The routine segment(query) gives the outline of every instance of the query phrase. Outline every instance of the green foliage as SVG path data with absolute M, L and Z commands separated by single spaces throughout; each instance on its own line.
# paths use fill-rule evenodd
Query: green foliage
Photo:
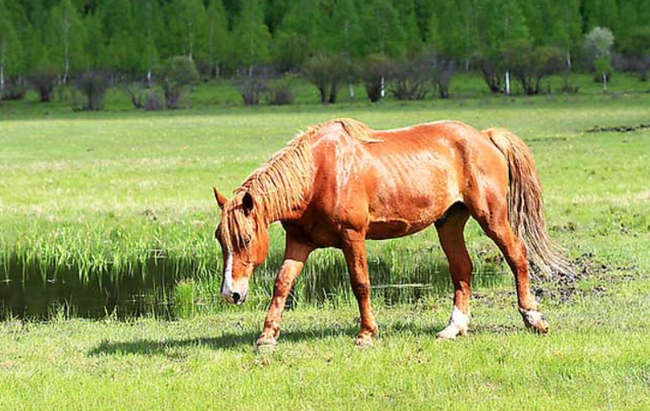
M 207 40 L 208 60 L 210 73 L 216 76 L 219 76 L 220 66 L 227 62 L 230 57 L 231 50 L 229 46 L 231 41 L 228 28 L 227 16 L 221 0 L 210 0 L 207 12 Z
M 208 31 L 208 18 L 202 0 L 172 0 L 167 6 L 168 27 L 167 42 L 168 52 L 175 55 L 186 55 L 191 60 L 206 60 L 208 56 L 207 44 L 206 42 Z
M 84 70 L 87 66 L 87 61 L 84 46 L 87 38 L 85 28 L 79 12 L 73 5 L 71 0 L 62 0 L 60 4 L 52 8 L 49 14 L 45 43 L 50 51 L 50 62 L 56 66 L 62 74 L 65 83 L 71 74 Z
M 243 0 L 240 13 L 235 21 L 233 29 L 233 34 L 235 47 L 238 51 L 236 61 L 237 63 L 250 68 L 255 65 L 267 62 L 269 58 L 269 49 L 271 36 L 264 21 L 263 7 L 259 0 Z
M 0 92 L 4 91 L 5 83 L 7 79 L 16 75 L 20 72 L 22 56 L 21 53 L 22 51 L 20 41 L 8 12 L 4 5 L 3 0 L 0 0 Z
M 365 36 L 363 51 L 365 55 L 376 53 L 384 54 L 396 59 L 404 58 L 406 55 L 406 42 L 407 40 L 402 23 L 390 0 L 372 0 L 364 6 L 362 16 L 362 25 Z

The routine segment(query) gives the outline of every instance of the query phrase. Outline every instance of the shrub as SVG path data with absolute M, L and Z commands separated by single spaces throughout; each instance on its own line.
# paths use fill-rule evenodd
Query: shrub
M 20 100 L 24 99 L 25 95 L 26 95 L 27 89 L 24 85 L 15 80 L 7 83 L 3 91 L 1 96 L 0 96 L 2 100 Z
M 236 85 L 241 95 L 245 105 L 250 106 L 259 105 L 263 93 L 266 89 L 266 80 L 263 75 L 254 74 L 249 76 L 243 75 L 237 80 Z
M 503 82 L 504 72 L 502 64 L 502 59 L 499 57 L 487 55 L 479 52 L 473 55 L 472 58 L 473 64 L 479 67 L 483 78 L 490 91 L 493 93 L 501 93 L 503 86 Z
M 430 90 L 431 86 L 429 79 L 429 67 L 423 59 L 417 59 L 406 62 L 395 64 L 394 69 L 394 81 L 390 91 L 398 100 L 423 100 Z M 372 91 L 376 94 L 376 89 Z
M 288 105 L 293 103 L 295 96 L 292 89 L 292 83 L 291 78 L 285 77 L 283 78 L 274 80 L 269 83 L 266 88 L 266 94 L 269 104 L 274 105 Z
M 40 102 L 47 102 L 51 101 L 55 86 L 59 76 L 57 70 L 52 67 L 44 67 L 32 71 L 29 76 L 29 83 L 38 94 L 39 96 Z
M 152 90 L 146 92 L 144 107 L 145 111 L 152 111 L 163 110 L 163 105 L 160 96 Z
M 437 89 L 440 98 L 445 99 L 449 98 L 449 86 L 453 77 L 455 73 L 455 64 L 453 60 L 449 60 L 437 58 L 434 63 L 433 79 L 434 85 Z
M 386 83 L 392 76 L 394 72 L 394 67 L 392 61 L 386 56 L 382 54 L 371 54 L 364 59 L 361 64 L 361 76 L 369 99 L 373 102 L 377 102 L 383 97 L 382 93 L 385 88 Z
M 132 104 L 136 109 L 140 109 L 144 108 L 145 91 L 143 86 L 138 83 L 127 83 L 122 86 L 122 88 L 126 93 L 129 97 Z
M 340 84 L 351 76 L 353 72 L 353 66 L 350 60 L 339 54 L 332 57 L 322 54 L 318 54 L 310 59 L 304 67 L 304 73 L 307 79 L 315 85 L 319 91 L 321 102 L 324 104 L 332 104 L 336 102 Z
M 82 108 L 83 110 L 92 111 L 99 111 L 104 109 L 104 98 L 109 85 L 109 77 L 106 73 L 98 71 L 89 71 L 76 78 L 75 84 L 77 88 L 86 98 L 86 103 Z
M 556 73 L 562 69 L 563 65 L 563 61 L 561 53 L 558 49 L 548 46 L 535 47 L 528 43 L 519 42 L 508 45 L 504 51 L 504 61 L 515 79 L 520 83 L 525 94 L 530 95 L 539 94 L 541 91 L 541 83 L 544 78 Z
M 177 109 L 183 94 L 189 87 L 197 83 L 199 79 L 199 74 L 193 61 L 186 57 L 182 56 L 176 56 L 168 59 L 163 65 L 161 75 L 162 83 L 165 99 L 165 104 L 167 109 Z

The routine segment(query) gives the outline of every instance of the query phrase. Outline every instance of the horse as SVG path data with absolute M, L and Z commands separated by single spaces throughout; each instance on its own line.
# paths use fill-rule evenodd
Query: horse
M 471 216 L 503 254 L 515 278 L 518 306 L 525 326 L 539 333 L 547 333 L 549 326 L 530 290 L 528 261 L 546 275 L 555 272 L 571 273 L 571 266 L 559 247 L 548 235 L 543 208 L 542 189 L 531 152 L 521 139 L 506 129 L 479 130 L 458 121 L 436 121 L 393 130 L 375 131 L 357 120 L 342 118 L 312 126 L 297 136 L 248 177 L 229 200 L 213 186 L 215 199 L 222 212 L 215 234 L 223 255 L 222 297 L 229 303 L 239 305 L 246 300 L 250 279 L 256 267 L 264 263 L 269 247 L 268 225 L 279 221 L 286 233 L 284 259 L 274 284 L 273 295 L 257 346 L 276 346 L 285 302 L 310 253 L 319 248 L 332 247 L 341 249 L 345 257 L 353 292 L 358 303 L 361 321 L 356 344 L 369 346 L 378 329 L 371 307 L 365 239 L 390 239 L 411 235 L 434 224 L 443 251 L 447 258 L 454 290 L 452 312 L 447 326 L 436 335 L 440 339 L 453 339 L 468 332 L 470 313 L 469 301 L 472 265 L 463 236 L 465 224 Z

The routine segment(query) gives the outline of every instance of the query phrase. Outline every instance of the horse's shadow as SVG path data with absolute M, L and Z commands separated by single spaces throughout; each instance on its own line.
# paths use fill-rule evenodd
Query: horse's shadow
M 226 334 L 216 337 L 202 337 L 179 339 L 156 340 L 152 339 L 141 339 L 126 341 L 103 341 L 87 353 L 91 356 L 123 354 L 152 355 L 171 355 L 170 350 L 186 347 L 205 347 L 217 350 L 223 350 L 236 349 L 244 346 L 253 347 L 259 335 L 258 331 Z M 323 338 L 344 336 L 352 338 L 358 333 L 358 327 L 349 326 L 345 328 L 336 327 L 282 332 L 281 340 L 289 342 L 300 342 Z
M 202 337 L 179 339 L 156 340 L 152 339 L 141 339 L 126 341 L 103 341 L 87 353 L 91 356 L 125 354 L 132 354 L 148 356 L 153 355 L 163 355 L 175 357 L 174 349 L 188 347 L 205 347 L 215 350 L 231 350 L 243 347 L 254 348 L 259 332 L 248 331 L 240 333 L 230 333 L 215 337 Z M 334 337 L 348 337 L 352 342 L 358 332 L 358 326 L 352 325 L 345 327 L 324 327 L 315 329 L 282 331 L 281 342 L 301 342 Z M 435 336 L 437 332 L 444 328 L 444 323 L 421 325 L 410 323 L 398 323 L 388 327 L 383 335 L 406 334 L 426 336 Z M 523 332 L 522 328 L 514 325 L 478 325 L 470 328 L 470 336 L 477 336 L 488 334 L 501 334 L 505 335 Z

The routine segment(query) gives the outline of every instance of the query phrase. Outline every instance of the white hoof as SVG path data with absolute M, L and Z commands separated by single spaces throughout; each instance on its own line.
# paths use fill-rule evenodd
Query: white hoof
M 468 330 L 469 320 L 469 316 L 461 311 L 455 306 L 454 307 L 448 326 L 437 334 L 437 338 L 441 340 L 445 340 L 454 339 L 460 335 L 466 335 Z

